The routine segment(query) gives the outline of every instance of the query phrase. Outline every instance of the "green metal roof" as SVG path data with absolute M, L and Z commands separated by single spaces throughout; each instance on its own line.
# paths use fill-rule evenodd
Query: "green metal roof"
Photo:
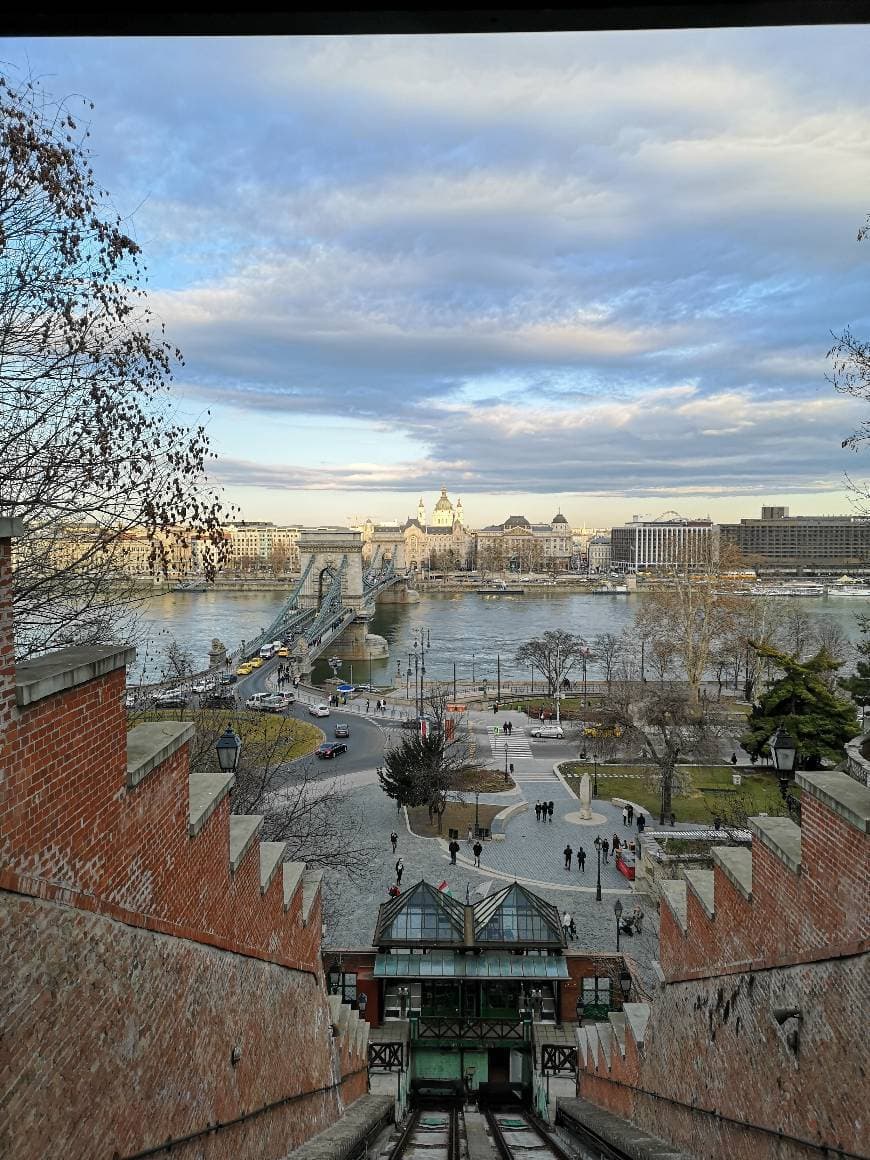
M 489 952 L 477 955 L 461 955 L 453 951 L 435 950 L 426 955 L 389 954 L 380 953 L 375 957 L 374 978 L 514 978 L 569 979 L 569 974 L 566 961 L 562 956 L 521 956 L 503 952 Z

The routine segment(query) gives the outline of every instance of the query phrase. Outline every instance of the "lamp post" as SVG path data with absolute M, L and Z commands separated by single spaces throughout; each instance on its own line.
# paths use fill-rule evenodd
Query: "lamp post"
M 410 663 L 406 671 L 406 700 L 410 700 L 410 682 L 411 674 Z M 410 656 L 408 661 L 410 662 Z
M 508 781 L 508 745 L 506 742 L 504 745 L 504 757 L 505 761 L 504 776 L 505 783 L 509 782 Z
M 597 798 L 598 793 L 597 778 L 597 752 L 593 752 L 593 764 L 594 768 L 593 779 L 593 797 Z
M 472 653 L 472 684 L 476 683 L 475 682 L 475 655 L 476 654 Z
M 475 790 L 475 838 L 479 838 L 479 796 L 480 792 L 479 790 Z
M 787 787 L 794 769 L 797 752 L 795 742 L 788 733 L 784 726 L 779 726 L 770 740 L 769 746 L 773 754 L 774 763 L 777 770 L 781 797 L 785 800 L 787 796 Z
M 601 902 L 602 898 L 601 889 L 601 840 L 600 835 L 597 835 L 594 841 L 597 855 L 597 870 L 596 893 L 596 901 Z
M 497 702 L 501 703 L 501 681 L 500 658 L 500 654 L 497 654 Z
M 616 947 L 617 953 L 619 953 L 620 947 L 620 925 L 623 908 L 621 901 L 617 898 L 613 907 L 616 920 Z
M 370 649 L 368 654 L 369 670 L 369 674 L 368 679 L 369 689 L 371 692 L 372 682 L 372 654 Z
M 241 739 L 229 723 L 225 731 L 218 740 L 215 746 L 221 771 L 234 774 L 237 768 L 242 744 Z
M 591 652 L 589 646 L 584 642 L 579 651 L 582 663 L 583 699 L 584 709 L 587 705 L 587 662 Z
M 627 1002 L 630 995 L 632 984 L 632 975 L 625 969 L 620 973 L 619 980 L 620 989 L 622 994 L 623 1002 Z

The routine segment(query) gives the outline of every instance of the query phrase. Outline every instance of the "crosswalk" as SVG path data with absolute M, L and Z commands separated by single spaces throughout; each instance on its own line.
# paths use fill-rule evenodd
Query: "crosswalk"
M 529 760 L 533 757 L 528 739 L 525 735 L 520 733 L 508 735 L 499 730 L 488 732 L 492 757 L 503 761 L 505 756 L 505 746 L 507 746 L 507 761 L 524 760 Z

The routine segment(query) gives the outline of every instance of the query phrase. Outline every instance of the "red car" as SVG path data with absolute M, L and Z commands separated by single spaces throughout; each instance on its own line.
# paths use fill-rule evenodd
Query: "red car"
M 629 850 L 621 849 L 617 852 L 616 861 L 616 868 L 627 878 L 633 881 L 635 878 L 635 854 Z
M 315 751 L 316 758 L 322 759 L 333 758 L 343 753 L 347 752 L 348 746 L 344 743 L 328 742 L 320 745 Z

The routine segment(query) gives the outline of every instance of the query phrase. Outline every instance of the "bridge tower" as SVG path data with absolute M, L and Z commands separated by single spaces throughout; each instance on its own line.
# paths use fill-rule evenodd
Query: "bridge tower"
M 348 528 L 329 526 L 303 529 L 299 535 L 298 544 L 301 572 L 306 578 L 298 598 L 298 608 L 317 610 L 323 597 L 329 590 L 345 559 L 341 582 L 342 605 L 354 609 L 357 615 L 344 632 L 330 647 L 335 654 L 349 660 L 379 659 L 389 655 L 389 649 L 385 638 L 368 633 L 368 624 L 375 610 L 365 595 L 362 554 L 362 532 Z

